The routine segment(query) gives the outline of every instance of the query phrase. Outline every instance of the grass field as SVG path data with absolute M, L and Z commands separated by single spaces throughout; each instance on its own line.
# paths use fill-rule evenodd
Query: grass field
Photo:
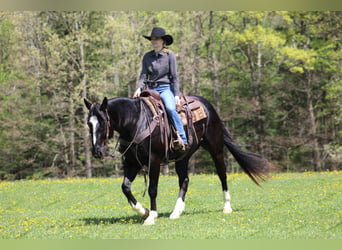
M 142 225 L 143 221 L 133 211 L 121 191 L 121 179 L 80 179 L 0 182 L 0 238 L 7 239 L 156 239 L 342 239 L 342 172 L 329 172 L 319 173 L 305 172 L 307 173 L 274 174 L 270 180 L 263 184 L 263 188 L 258 188 L 245 174 L 236 174 L 228 176 L 228 183 L 232 200 L 233 213 L 229 215 L 222 214 L 223 200 L 219 178 L 215 175 L 201 175 L 191 176 L 185 211 L 180 219 L 172 221 L 168 218 L 176 202 L 178 190 L 176 177 L 161 176 L 157 201 L 159 216 L 156 225 L 148 227 Z M 138 200 L 149 208 L 149 196 L 142 197 L 144 186 L 143 177 L 139 176 L 131 187 Z

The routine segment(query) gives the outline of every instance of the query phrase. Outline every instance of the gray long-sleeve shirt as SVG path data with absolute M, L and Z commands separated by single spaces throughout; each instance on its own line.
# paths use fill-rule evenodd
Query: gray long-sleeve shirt
M 174 88 L 175 96 L 179 96 L 180 92 L 179 87 L 179 81 L 177 71 L 176 59 L 175 54 L 170 50 L 169 53 L 165 53 L 162 49 L 157 55 L 154 50 L 146 53 L 143 58 L 142 65 L 142 69 L 140 77 L 138 84 L 138 88 L 144 88 L 144 82 L 147 80 L 159 83 L 168 83 L 173 84 Z

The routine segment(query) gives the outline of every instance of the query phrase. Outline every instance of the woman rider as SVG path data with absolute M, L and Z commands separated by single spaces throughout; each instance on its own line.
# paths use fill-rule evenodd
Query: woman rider
M 166 34 L 164 29 L 159 27 L 154 27 L 150 36 L 143 35 L 143 37 L 151 41 L 152 48 L 154 49 L 144 55 L 142 63 L 142 70 L 138 84 L 138 88 L 134 94 L 134 98 L 139 97 L 145 83 L 149 86 L 149 88 L 159 92 L 169 116 L 172 120 L 182 140 L 176 140 L 175 142 L 181 149 L 185 150 L 187 144 L 187 140 L 183 125 L 175 106 L 180 104 L 180 95 L 179 84 L 175 54 L 166 47 L 167 46 L 173 44 L 173 39 L 171 35 Z

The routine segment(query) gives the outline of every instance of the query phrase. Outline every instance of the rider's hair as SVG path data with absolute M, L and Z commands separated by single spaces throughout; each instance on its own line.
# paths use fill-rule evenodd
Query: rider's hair
M 166 46 L 166 42 L 163 38 L 163 52 L 168 54 L 170 51 L 168 47 Z

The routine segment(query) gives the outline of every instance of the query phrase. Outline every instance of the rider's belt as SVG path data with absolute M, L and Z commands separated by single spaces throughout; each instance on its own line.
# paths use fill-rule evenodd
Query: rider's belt
M 155 88 L 159 86 L 160 85 L 168 84 L 170 83 L 156 82 L 147 82 L 147 85 L 150 87 Z

